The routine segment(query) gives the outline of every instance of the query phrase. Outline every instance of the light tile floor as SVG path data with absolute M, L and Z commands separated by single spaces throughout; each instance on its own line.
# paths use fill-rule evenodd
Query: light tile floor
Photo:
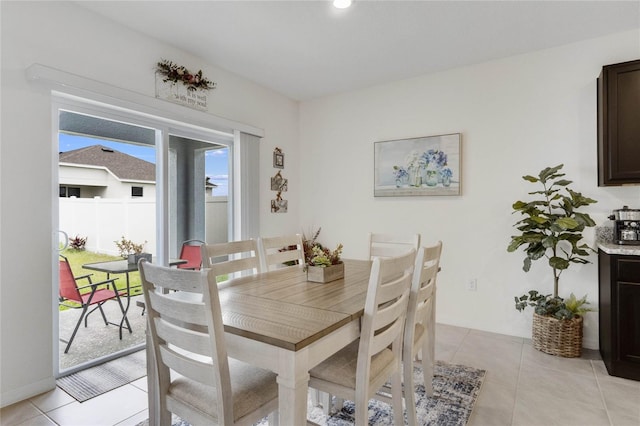
M 501 335 L 445 325 L 438 325 L 436 343 L 437 350 L 436 359 L 486 369 L 487 374 L 476 406 L 469 422 L 469 426 L 496 426 L 500 425 L 545 426 L 557 425 L 570 426 L 640 426 L 640 381 L 626 380 L 609 376 L 596 351 L 585 351 L 582 358 L 572 359 L 550 356 L 534 350 L 527 339 Z M 4 426 L 29 425 L 129 426 L 137 424 L 148 417 L 147 408 L 146 377 L 83 403 L 78 403 L 59 388 L 55 390 L 4 408 L 0 412 L 0 424 Z

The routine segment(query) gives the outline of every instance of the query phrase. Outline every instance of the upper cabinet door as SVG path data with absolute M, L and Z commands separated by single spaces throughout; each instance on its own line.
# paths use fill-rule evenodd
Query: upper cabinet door
M 640 184 L 640 60 L 604 66 L 598 80 L 598 186 L 611 186 L 629 184 Z

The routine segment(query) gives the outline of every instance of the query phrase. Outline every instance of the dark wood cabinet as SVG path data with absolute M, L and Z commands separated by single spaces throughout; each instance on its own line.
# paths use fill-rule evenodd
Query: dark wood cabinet
M 598 186 L 609 186 L 629 184 L 640 184 L 640 60 L 604 66 L 598 80 Z
M 611 255 L 599 250 L 599 337 L 600 353 L 610 375 L 635 380 L 640 380 L 640 256 L 618 255 Z

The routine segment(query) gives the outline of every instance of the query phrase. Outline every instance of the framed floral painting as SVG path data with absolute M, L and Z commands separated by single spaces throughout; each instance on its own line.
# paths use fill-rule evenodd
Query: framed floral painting
M 461 195 L 461 133 L 376 142 L 374 142 L 374 196 L 419 196 L 442 195 Z

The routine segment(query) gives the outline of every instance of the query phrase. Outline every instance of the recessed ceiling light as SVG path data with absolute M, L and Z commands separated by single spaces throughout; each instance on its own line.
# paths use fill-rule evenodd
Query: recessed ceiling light
M 350 7 L 352 3 L 352 0 L 333 0 L 333 6 L 339 9 L 344 9 Z

